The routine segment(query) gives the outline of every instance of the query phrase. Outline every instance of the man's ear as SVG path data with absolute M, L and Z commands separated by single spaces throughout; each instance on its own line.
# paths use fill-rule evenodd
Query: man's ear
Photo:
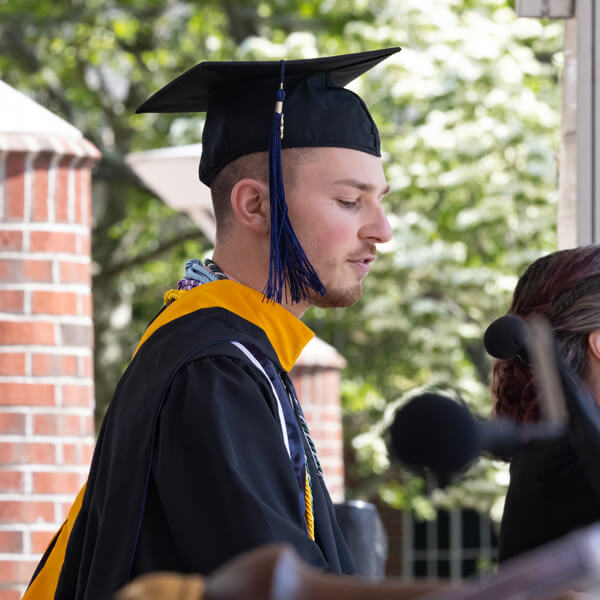
M 600 330 L 595 330 L 589 334 L 588 339 L 588 349 L 591 354 L 600 362 Z
M 270 217 L 269 194 L 268 186 L 261 182 L 250 178 L 246 178 L 237 182 L 234 186 L 231 193 L 231 205 L 236 220 L 243 225 L 260 234 L 268 234 L 270 230 Z

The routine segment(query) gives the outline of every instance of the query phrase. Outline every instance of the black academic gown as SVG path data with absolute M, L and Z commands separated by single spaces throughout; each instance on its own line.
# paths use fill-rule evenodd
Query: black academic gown
M 499 538 L 499 560 L 503 561 L 561 537 L 574 530 L 600 520 L 600 502 L 576 453 L 568 437 L 564 436 L 557 440 L 527 443 L 513 458 L 510 468 L 511 478 L 502 519 Z
M 100 432 L 83 501 L 67 543 L 55 592 L 44 596 L 35 591 L 27 599 L 48 598 L 86 600 L 105 599 L 139 573 L 161 570 L 207 574 L 232 557 L 263 544 L 289 542 L 304 560 L 316 567 L 341 573 L 355 573 L 355 566 L 335 519 L 332 503 L 307 446 L 306 453 L 312 481 L 315 522 L 315 542 L 309 538 L 299 500 L 299 485 L 284 443 L 277 413 L 277 401 L 266 378 L 231 341 L 237 341 L 267 356 L 285 378 L 284 360 L 288 368 L 301 349 L 299 339 L 307 341 L 305 333 L 289 332 L 271 317 L 296 320 L 285 309 L 262 303 L 259 294 L 232 281 L 218 281 L 193 290 L 185 301 L 192 306 L 194 298 L 202 299 L 202 288 L 210 288 L 211 299 L 206 306 L 167 320 L 147 336 L 119 383 Z M 236 294 L 233 304 L 227 301 L 231 294 Z M 220 294 L 226 301 L 218 307 Z

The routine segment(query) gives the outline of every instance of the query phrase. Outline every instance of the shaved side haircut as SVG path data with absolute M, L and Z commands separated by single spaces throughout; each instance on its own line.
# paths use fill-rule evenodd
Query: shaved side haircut
M 254 179 L 268 185 L 269 181 L 268 163 L 269 157 L 268 152 L 258 152 L 242 156 L 227 164 L 216 176 L 211 187 L 211 194 L 216 224 L 217 237 L 226 233 L 232 217 L 231 200 L 231 193 L 237 182 L 247 178 Z M 297 164 L 311 153 L 312 148 L 290 148 L 282 150 L 282 164 L 285 187 L 294 185 Z

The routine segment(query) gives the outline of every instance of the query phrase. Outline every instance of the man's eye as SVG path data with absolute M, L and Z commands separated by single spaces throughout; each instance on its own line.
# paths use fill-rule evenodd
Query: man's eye
M 355 208 L 358 204 L 358 202 L 353 200 L 349 200 L 337 199 L 338 204 L 344 208 Z

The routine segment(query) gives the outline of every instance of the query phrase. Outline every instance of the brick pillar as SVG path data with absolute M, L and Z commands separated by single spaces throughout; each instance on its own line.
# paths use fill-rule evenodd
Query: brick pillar
M 92 311 L 90 263 L 91 166 L 99 157 L 98 151 L 65 123 L 68 139 L 46 134 L 5 132 L 0 121 L 0 600 L 12 600 L 20 597 L 42 552 L 65 515 L 75 495 L 86 478 L 94 440 L 93 408 Z
M 329 492 L 334 502 L 344 501 L 344 473 L 342 420 L 340 400 L 340 371 L 345 365 L 345 361 L 334 348 L 316 337 L 304 349 L 291 374 L 295 386 L 313 438 L 323 470 Z

